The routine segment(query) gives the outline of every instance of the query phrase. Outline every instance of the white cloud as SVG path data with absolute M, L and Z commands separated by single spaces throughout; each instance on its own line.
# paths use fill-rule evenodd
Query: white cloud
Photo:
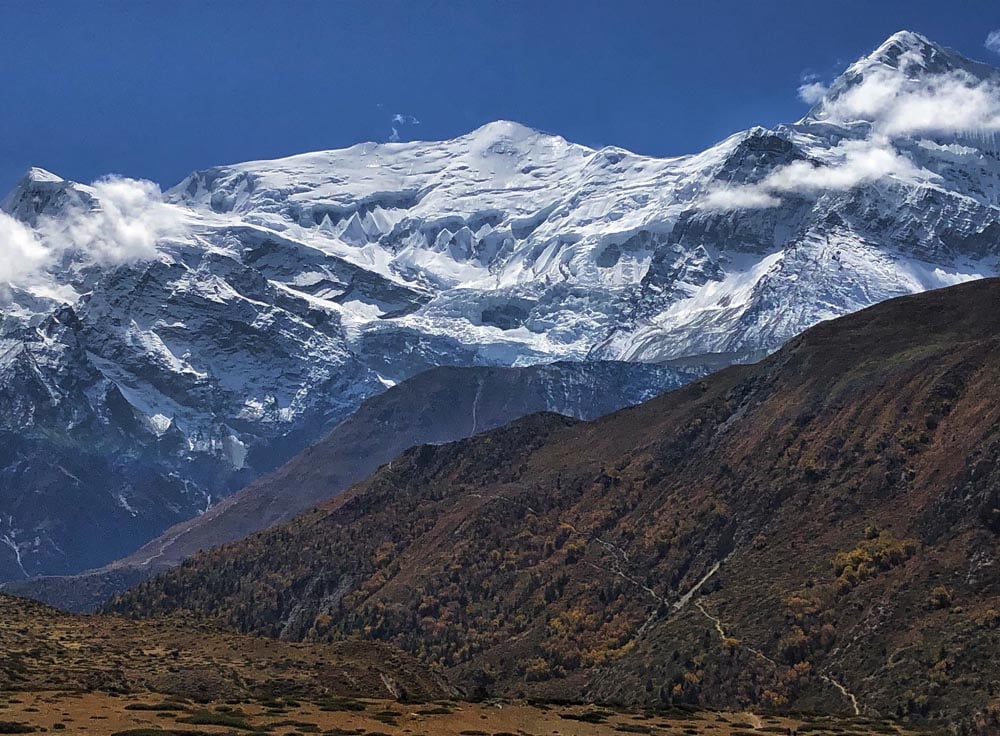
M 843 141 L 833 150 L 831 161 L 818 164 L 802 160 L 777 168 L 761 181 L 753 185 L 720 187 L 709 192 L 698 205 L 704 210 L 757 209 L 779 206 L 782 195 L 795 194 L 804 195 L 827 191 L 847 191 L 863 183 L 889 178 L 900 181 L 915 182 L 936 178 L 933 173 L 919 168 L 893 148 L 886 138 Z
M 0 212 L 0 283 L 19 283 L 49 265 L 52 255 L 33 230 L 4 212 Z
M 828 87 L 821 82 L 815 81 L 807 81 L 800 85 L 797 90 L 799 98 L 804 102 L 811 105 L 819 103 L 827 93 Z
M 392 116 L 391 120 L 392 124 L 391 129 L 391 133 L 388 139 L 391 142 L 398 142 L 402 140 L 401 134 L 401 130 L 404 126 L 411 125 L 419 125 L 420 121 L 415 116 L 402 113 L 397 113 Z
M 157 244 L 162 239 L 180 237 L 186 231 L 181 210 L 174 205 L 164 203 L 158 186 L 152 182 L 118 177 L 108 177 L 92 183 L 91 188 L 100 205 L 95 209 L 75 208 L 57 218 L 47 218 L 39 222 L 38 229 L 47 244 L 54 248 L 70 249 L 79 253 L 83 260 L 102 265 L 109 265 L 154 258 Z
M 1000 88 L 992 81 L 980 80 L 963 71 L 929 75 L 921 72 L 922 61 L 917 54 L 903 54 L 897 68 L 885 66 L 868 69 L 862 80 L 822 106 L 822 117 L 833 122 L 870 121 L 875 133 L 893 137 L 922 133 L 958 133 L 972 131 L 1000 131 Z
M 767 192 L 764 188 L 757 186 L 725 186 L 712 189 L 700 200 L 700 208 L 706 210 L 725 211 L 739 209 L 760 209 L 778 206 L 782 200 Z
M 883 64 L 868 66 L 860 80 L 825 97 L 829 90 L 811 77 L 804 79 L 798 93 L 804 101 L 821 105 L 817 113 L 819 119 L 841 125 L 868 123 L 866 138 L 844 141 L 833 150 L 830 159 L 817 164 L 800 161 L 778 168 L 757 184 L 736 187 L 728 185 L 709 191 L 698 204 L 705 209 L 727 209 L 773 207 L 780 203 L 782 195 L 848 190 L 860 184 L 885 178 L 911 182 L 936 178 L 931 172 L 920 169 L 896 149 L 893 140 L 924 135 L 1000 132 L 1000 87 L 995 81 L 978 79 L 962 69 L 940 74 L 929 74 L 919 53 L 909 52 L 902 55 L 896 67 Z
M 934 177 L 931 173 L 919 169 L 906 157 L 900 154 L 886 141 L 863 140 L 859 141 L 844 141 L 834 150 L 838 158 L 830 164 L 817 165 L 804 161 L 796 161 L 772 172 L 761 184 L 766 190 L 779 193 L 800 192 L 813 192 L 825 190 L 848 190 L 862 183 L 888 177 L 910 181 L 914 181 Z
M 163 202 L 159 188 L 151 182 L 117 177 L 106 177 L 85 188 L 95 199 L 94 207 L 82 204 L 70 207 L 56 216 L 42 216 L 34 229 L 4 213 L 0 216 L 0 283 L 37 286 L 49 281 L 46 271 L 56 265 L 66 254 L 84 265 L 113 265 L 156 258 L 158 244 L 166 239 L 183 237 L 188 230 L 183 212 L 179 207 Z
M 992 52 L 1000 54 L 1000 30 L 993 30 L 988 35 L 985 41 L 984 46 Z

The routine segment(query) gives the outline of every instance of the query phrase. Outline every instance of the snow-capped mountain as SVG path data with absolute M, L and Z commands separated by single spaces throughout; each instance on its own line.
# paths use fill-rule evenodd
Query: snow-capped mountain
M 6 407 L 0 477 L 0 539 L 10 551 L 13 574 L 78 570 L 111 558 L 94 538 L 112 533 L 121 547 L 136 546 L 311 443 L 369 396 L 428 367 L 440 365 L 521 365 L 559 360 L 699 361 L 710 352 L 736 360 L 768 352 L 811 324 L 893 297 L 1000 272 L 1000 96 L 995 69 L 963 58 L 915 33 L 901 32 L 844 72 L 797 124 L 740 132 L 699 154 L 659 160 L 612 147 L 595 150 L 509 122 L 495 122 L 452 141 L 375 144 L 200 170 L 160 196 L 147 186 L 114 179 L 83 186 L 34 168 L 3 201 L 0 232 L 28 265 L 8 272 L 0 334 L 0 402 Z

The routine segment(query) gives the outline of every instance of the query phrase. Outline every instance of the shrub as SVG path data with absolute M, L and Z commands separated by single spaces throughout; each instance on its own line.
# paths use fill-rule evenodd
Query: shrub
M 875 537 L 866 539 L 853 549 L 847 552 L 838 553 L 833 560 L 834 574 L 838 577 L 837 590 L 841 593 L 846 592 L 863 581 L 874 577 L 881 572 L 888 570 L 901 564 L 916 552 L 916 543 L 910 540 L 898 540 L 889 531 L 879 531 Z
M 931 592 L 928 598 L 928 606 L 933 609 L 942 609 L 950 607 L 952 603 L 952 591 L 944 586 L 936 586 Z
M 222 726 L 244 730 L 253 730 L 253 727 L 247 722 L 243 716 L 229 713 L 208 711 L 198 711 L 188 716 L 178 719 L 178 723 L 183 723 L 197 725 L 215 725 Z
M 16 734 L 31 733 L 37 730 L 33 727 L 24 723 L 9 721 L 0 721 L 0 734 Z
M 171 702 L 163 702 L 161 703 L 131 703 L 126 705 L 124 709 L 131 711 L 186 711 L 187 709 L 183 704 Z

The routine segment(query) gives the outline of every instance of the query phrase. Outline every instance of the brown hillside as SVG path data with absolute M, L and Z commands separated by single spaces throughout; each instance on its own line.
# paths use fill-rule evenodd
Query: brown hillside
M 887 302 L 854 315 L 818 325 L 757 366 L 730 368 L 686 388 L 588 424 L 542 414 L 461 443 L 414 449 L 332 503 L 282 526 L 192 560 L 119 598 L 111 608 L 138 617 L 186 610 L 239 629 L 290 639 L 372 638 L 393 642 L 425 661 L 449 668 L 471 688 L 610 701 L 815 709 L 958 719 L 989 705 L 1000 679 L 1000 568 L 996 556 L 1000 521 L 1000 280 L 987 280 Z
M 150 692 L 195 699 L 266 698 L 277 696 L 321 697 L 437 698 L 450 696 L 453 690 L 442 679 L 393 646 L 375 642 L 351 642 L 307 645 L 223 632 L 190 620 L 132 622 L 120 617 L 67 614 L 34 601 L 0 594 L 0 693 L 52 691 L 133 693 Z

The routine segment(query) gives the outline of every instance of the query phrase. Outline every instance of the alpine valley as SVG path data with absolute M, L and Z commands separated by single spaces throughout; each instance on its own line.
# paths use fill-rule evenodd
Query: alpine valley
M 993 125 L 945 130 L 893 109 L 863 103 L 872 84 L 893 90 L 896 102 L 954 85 L 976 92 L 1000 83 L 998 70 L 963 57 L 913 32 L 900 32 L 846 70 L 800 121 L 770 129 L 755 127 L 694 155 L 659 160 L 612 147 L 595 150 L 510 122 L 495 122 L 451 141 L 374 144 L 200 170 L 162 194 L 150 184 L 110 178 L 85 186 L 33 168 L 2 201 L 2 231 L 39 254 L 39 268 L 10 276 L 0 320 L 0 580 L 80 572 L 128 555 L 174 525 L 187 522 L 291 458 L 342 425 L 365 401 L 434 367 L 511 369 L 559 362 L 567 380 L 549 380 L 545 401 L 526 402 L 480 426 L 475 418 L 479 396 L 440 433 L 411 437 L 415 442 L 457 439 L 541 408 L 585 419 L 596 416 L 594 396 L 613 386 L 603 411 L 638 403 L 728 363 L 756 361 L 812 325 L 889 299 L 1000 273 L 1000 140 Z M 511 383 L 492 379 L 465 384 L 516 392 Z M 404 449 L 408 435 L 385 438 L 385 447 Z M 370 431 L 396 432 L 391 417 Z

